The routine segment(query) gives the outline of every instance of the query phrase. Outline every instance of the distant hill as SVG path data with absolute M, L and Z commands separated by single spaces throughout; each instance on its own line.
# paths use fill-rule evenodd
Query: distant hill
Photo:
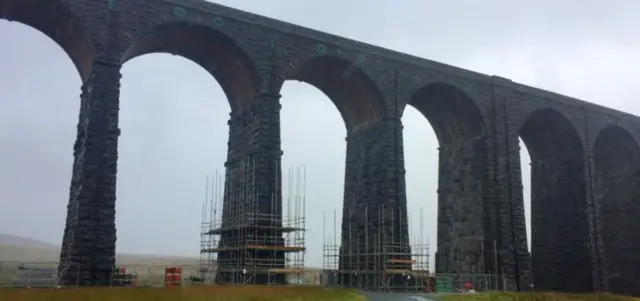
M 0 261 L 11 262 L 49 262 L 53 263 L 59 261 L 60 250 L 59 246 L 33 239 L 9 234 L 0 234 Z M 122 253 L 116 255 L 116 260 L 118 264 L 123 265 L 191 265 L 195 266 L 199 264 L 199 259 L 196 257 L 159 255 L 129 254 Z
M 14 235 L 10 234 L 6 234 L 0 233 L 0 246 L 19 246 L 33 248 L 47 249 L 60 248 L 53 244 L 48 243 L 33 239 Z

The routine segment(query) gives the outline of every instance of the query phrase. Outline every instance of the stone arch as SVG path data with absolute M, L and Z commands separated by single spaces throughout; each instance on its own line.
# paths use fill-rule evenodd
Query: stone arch
M 531 158 L 531 219 L 532 247 L 531 245 L 533 277 L 537 290 L 590 291 L 592 287 L 592 273 L 590 252 L 589 219 L 587 213 L 587 204 L 584 155 L 582 140 L 571 121 L 561 113 L 551 108 L 545 108 L 533 112 L 527 117 L 519 130 L 519 134 L 528 150 Z
M 640 295 L 640 260 L 636 258 L 640 251 L 640 184 L 640 148 L 636 140 L 627 130 L 620 126 L 608 126 L 599 133 L 594 142 L 593 151 L 593 159 L 597 201 L 600 206 L 601 227 L 600 231 L 609 279 L 609 288 L 611 292 L 619 294 Z
M 307 83 L 317 88 L 330 98 L 340 113 L 344 121 L 348 132 L 358 127 L 380 120 L 384 114 L 384 100 L 381 93 L 376 84 L 363 70 L 347 60 L 333 56 L 316 56 L 308 59 L 299 61 L 286 75 L 285 80 L 295 80 Z
M 487 192 L 488 166 L 485 128 L 482 116 L 474 101 L 463 91 L 457 87 L 445 83 L 437 82 L 422 87 L 413 94 L 408 103 L 415 108 L 427 119 L 434 131 L 439 142 L 438 181 L 437 195 L 438 193 L 436 273 L 475 273 L 474 267 L 484 266 L 481 253 L 483 249 L 491 246 L 485 245 L 486 225 L 485 221 L 484 199 L 488 197 Z
M 470 138 L 482 136 L 485 134 L 485 128 L 482 116 L 479 109 L 471 98 L 463 91 L 451 85 L 443 83 L 432 83 L 421 88 L 413 94 L 408 104 L 416 108 L 431 124 L 441 146 L 446 145 L 452 145 Z
M 232 38 L 210 26 L 187 22 L 172 22 L 153 27 L 147 32 L 141 35 L 126 48 L 121 59 L 122 64 L 136 57 L 152 53 L 167 53 L 180 56 L 192 61 L 206 70 L 217 80 L 227 97 L 232 111 L 246 106 L 260 91 L 259 75 L 252 60 L 239 44 Z
M 69 8 L 66 3 L 58 0 L 0 0 L 0 18 L 21 23 L 31 27 L 39 31 L 47 36 L 57 43 L 67 54 L 76 68 L 83 82 L 86 80 L 91 72 L 94 58 L 94 53 L 92 45 L 81 28 L 78 21 Z

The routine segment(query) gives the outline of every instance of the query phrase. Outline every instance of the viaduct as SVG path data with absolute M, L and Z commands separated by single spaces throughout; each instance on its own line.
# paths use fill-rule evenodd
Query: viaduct
M 285 80 L 304 81 L 322 90 L 334 103 L 343 118 L 348 133 L 345 179 L 345 206 L 383 206 L 398 209 L 398 218 L 368 226 L 385 227 L 407 237 L 406 211 L 405 175 L 401 115 L 408 104 L 418 109 L 429 120 L 439 140 L 438 239 L 440 249 L 450 243 L 454 234 L 464 262 L 473 263 L 485 257 L 472 254 L 478 244 L 489 250 L 494 242 L 497 246 L 497 268 L 488 264 L 485 273 L 503 273 L 509 289 L 522 289 L 533 281 L 538 289 L 568 291 L 607 291 L 640 295 L 640 125 L 639 117 L 520 84 L 505 78 L 477 73 L 200 0 L 0 0 L 0 18 L 23 23 L 42 32 L 59 44 L 73 61 L 82 80 L 77 138 L 73 147 L 74 161 L 61 261 L 79 263 L 80 285 L 106 285 L 115 259 L 116 232 L 115 213 L 119 126 L 118 122 L 121 67 L 130 59 L 150 53 L 170 53 L 190 59 L 208 71 L 220 83 L 231 105 L 228 142 L 227 181 L 238 175 L 240 157 L 254 158 L 259 207 L 247 209 L 257 212 L 282 209 L 268 207 L 270 195 L 281 195 L 280 183 L 271 179 L 280 174 L 281 148 L 279 114 L 279 92 Z M 518 138 L 524 141 L 532 159 L 532 251 L 529 255 L 526 238 Z M 451 255 L 440 254 L 436 269 L 451 268 Z M 357 217 L 353 237 L 363 234 Z M 466 210 L 459 210 L 452 204 L 463 204 Z M 343 238 L 348 230 L 343 226 Z

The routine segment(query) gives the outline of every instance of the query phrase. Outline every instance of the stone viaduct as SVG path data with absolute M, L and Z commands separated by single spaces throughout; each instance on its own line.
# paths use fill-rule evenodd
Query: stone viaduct
M 406 202 L 401 115 L 408 104 L 418 109 L 432 125 L 439 141 L 438 250 L 462 250 L 454 263 L 452 254 L 438 254 L 437 271 L 457 270 L 455 262 L 474 264 L 482 258 L 497 258 L 497 265 L 487 264 L 485 273 L 503 273 L 510 289 L 522 289 L 533 281 L 538 289 L 572 291 L 604 291 L 640 294 L 640 151 L 640 119 L 635 116 L 521 84 L 496 76 L 489 76 L 324 33 L 200 0 L 0 0 L 0 18 L 23 23 L 42 32 L 59 44 L 73 61 L 82 79 L 77 139 L 73 147 L 74 161 L 61 261 L 79 263 L 81 285 L 105 285 L 114 262 L 116 239 L 115 210 L 119 128 L 118 124 L 120 68 L 130 59 L 146 54 L 162 52 L 182 56 L 202 66 L 220 83 L 231 105 L 228 143 L 227 182 L 237 175 L 241 157 L 251 157 L 254 161 L 259 204 L 253 211 L 280 210 L 268 207 L 270 195 L 281 195 L 281 183 L 272 179 L 281 173 L 280 109 L 279 92 L 285 80 L 305 81 L 323 91 L 340 111 L 348 131 L 344 207 L 384 205 L 398 213 L 393 223 L 387 220 L 369 226 L 395 230 L 399 244 L 407 241 Z M 518 138 L 524 141 L 532 159 L 532 255 L 527 248 Z M 491 251 L 495 242 L 498 254 L 475 254 L 478 244 Z M 352 238 L 362 234 L 362 221 L 356 216 Z M 347 229 L 343 226 L 343 246 L 347 243 Z

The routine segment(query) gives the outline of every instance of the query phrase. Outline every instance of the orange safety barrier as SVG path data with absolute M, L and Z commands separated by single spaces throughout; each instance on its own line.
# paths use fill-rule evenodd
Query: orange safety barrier
M 175 286 L 179 286 L 181 285 L 182 275 L 182 268 L 178 267 L 169 267 L 165 268 L 165 285 L 166 287 Z

